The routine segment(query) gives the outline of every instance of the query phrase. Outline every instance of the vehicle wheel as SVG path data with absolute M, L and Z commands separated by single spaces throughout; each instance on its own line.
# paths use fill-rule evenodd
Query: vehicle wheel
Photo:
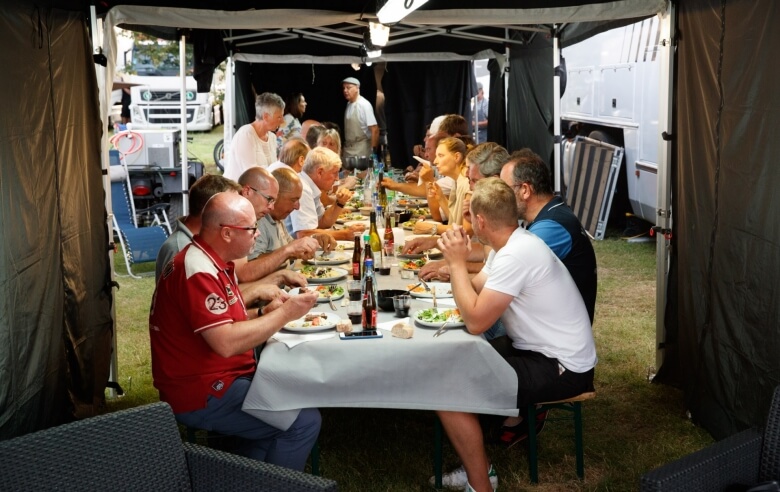
M 224 172 L 224 139 L 220 139 L 216 144 L 213 151 L 213 155 L 214 161 L 216 165 L 220 170 L 220 171 Z
M 181 194 L 177 194 L 175 195 L 169 195 L 169 206 L 167 212 L 168 217 L 171 224 L 173 226 L 176 220 L 183 215 L 183 199 Z

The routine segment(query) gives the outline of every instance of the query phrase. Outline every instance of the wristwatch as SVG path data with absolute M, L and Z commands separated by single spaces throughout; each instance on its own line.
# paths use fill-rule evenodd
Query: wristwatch
M 431 230 L 431 235 L 436 235 L 438 228 L 438 224 L 434 224 Z
M 346 203 L 343 204 L 337 200 L 336 199 L 335 204 L 340 208 L 344 208 L 346 205 Z

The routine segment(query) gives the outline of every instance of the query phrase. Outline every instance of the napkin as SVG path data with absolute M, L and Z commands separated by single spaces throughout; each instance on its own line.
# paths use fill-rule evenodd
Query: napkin
M 335 332 L 330 331 L 325 333 L 313 333 L 309 334 L 303 333 L 284 333 L 278 332 L 270 338 L 275 340 L 284 344 L 290 349 L 301 343 L 327 339 L 333 337 Z

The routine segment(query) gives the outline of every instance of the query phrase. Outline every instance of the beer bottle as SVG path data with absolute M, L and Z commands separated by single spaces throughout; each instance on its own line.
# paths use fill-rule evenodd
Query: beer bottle
M 361 261 L 361 254 L 362 250 L 360 242 L 360 236 L 356 234 L 354 237 L 354 241 L 352 263 L 352 276 L 353 280 L 362 280 Z
M 393 256 L 394 242 L 392 227 L 392 218 L 391 214 L 388 214 L 385 219 L 384 246 L 384 252 L 385 256 L 389 257 Z
M 362 324 L 363 330 L 377 330 L 377 310 L 378 306 L 374 284 L 374 277 L 372 269 L 373 260 L 369 264 L 368 271 L 365 277 L 365 286 L 362 304 Z
M 381 206 L 383 210 L 386 210 L 388 202 L 386 190 L 382 184 L 383 179 L 384 175 L 383 172 L 379 172 L 379 177 L 377 183 L 378 201 L 377 206 Z

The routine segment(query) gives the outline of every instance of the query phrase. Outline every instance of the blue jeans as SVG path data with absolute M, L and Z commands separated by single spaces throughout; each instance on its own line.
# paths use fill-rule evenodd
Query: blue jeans
M 318 436 L 321 424 L 321 417 L 318 409 L 303 409 L 288 430 L 282 431 L 244 412 L 241 408 L 251 383 L 249 378 L 237 378 L 222 398 L 208 397 L 206 408 L 175 415 L 177 420 L 186 426 L 241 437 L 246 442 L 235 452 L 247 457 L 285 467 L 303 471 L 308 456 Z
M 506 331 L 504 327 L 500 318 L 487 330 L 483 334 L 486 340 L 491 340 L 498 337 L 506 335 Z

